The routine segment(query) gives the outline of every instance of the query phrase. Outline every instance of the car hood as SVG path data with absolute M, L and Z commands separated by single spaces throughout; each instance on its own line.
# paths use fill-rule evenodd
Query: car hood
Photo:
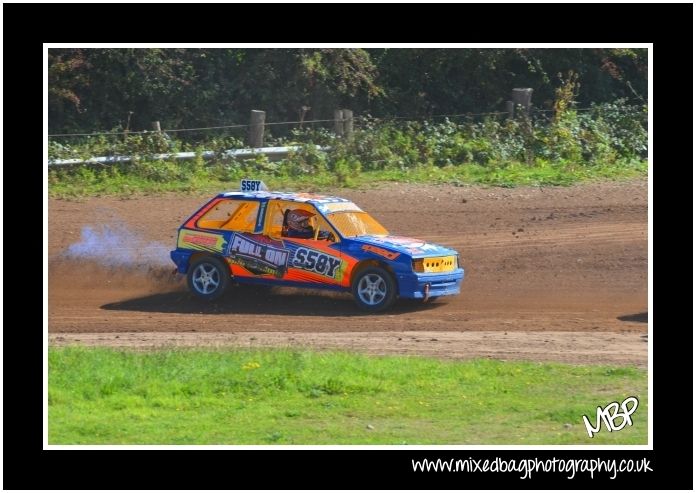
M 408 255 L 415 258 L 435 256 L 456 255 L 457 253 L 455 250 L 436 244 L 426 242 L 423 240 L 407 237 L 388 235 L 390 236 L 363 236 L 350 238 L 359 243 L 393 251 Z

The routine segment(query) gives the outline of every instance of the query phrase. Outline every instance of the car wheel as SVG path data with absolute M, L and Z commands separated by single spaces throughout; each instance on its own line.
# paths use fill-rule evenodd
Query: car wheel
M 372 312 L 376 312 L 384 310 L 391 306 L 395 300 L 396 296 L 396 285 L 391 275 L 385 269 L 378 267 L 370 267 L 358 273 L 353 282 L 352 287 L 352 293 L 357 304 L 361 309 Z
M 188 285 L 191 292 L 202 299 L 211 300 L 215 300 L 221 297 L 227 289 L 230 279 L 230 272 L 228 267 L 219 259 L 212 257 L 204 257 L 194 262 L 190 267 L 187 275 Z

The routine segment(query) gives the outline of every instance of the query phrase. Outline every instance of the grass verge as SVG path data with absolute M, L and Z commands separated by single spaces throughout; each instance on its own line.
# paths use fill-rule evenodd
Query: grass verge
M 49 353 L 49 444 L 576 444 L 647 444 L 647 371 L 633 368 L 476 360 L 455 362 L 419 357 L 374 357 L 345 353 L 321 353 L 292 350 L 163 350 L 152 352 L 123 351 L 100 348 L 50 348 Z M 585 413 L 594 424 L 596 407 L 623 400 L 632 395 L 641 401 L 630 425 L 615 433 L 604 428 L 590 440 L 581 418 Z
M 566 163 L 539 163 L 533 166 L 517 163 L 495 166 L 485 166 L 473 164 L 440 167 L 430 166 L 424 167 L 343 173 L 319 172 L 302 174 L 284 173 L 282 167 L 272 171 L 260 171 L 235 169 L 229 170 L 214 165 L 187 171 L 181 164 L 162 162 L 149 163 L 146 174 L 138 170 L 125 171 L 116 167 L 66 169 L 49 171 L 49 195 L 58 198 L 71 198 L 100 195 L 128 195 L 141 193 L 180 192 L 211 192 L 238 188 L 240 178 L 250 177 L 263 179 L 271 189 L 292 189 L 306 191 L 315 191 L 332 187 L 365 187 L 382 182 L 392 182 L 450 184 L 460 185 L 471 184 L 512 187 L 526 185 L 569 185 L 583 181 L 601 179 L 621 179 L 647 175 L 648 165 L 643 161 L 630 161 L 608 165 L 583 166 Z

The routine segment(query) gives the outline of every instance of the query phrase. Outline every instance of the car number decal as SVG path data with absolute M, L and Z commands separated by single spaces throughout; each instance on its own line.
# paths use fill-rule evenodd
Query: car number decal
M 291 265 L 292 267 L 316 273 L 331 278 L 335 278 L 337 270 L 341 263 L 340 258 L 328 255 L 322 252 L 302 247 L 299 247 L 295 253 Z

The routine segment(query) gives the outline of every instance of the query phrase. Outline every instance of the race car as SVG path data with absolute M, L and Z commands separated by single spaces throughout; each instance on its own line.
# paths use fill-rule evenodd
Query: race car
M 305 193 L 272 192 L 259 180 L 242 180 L 240 190 L 219 194 L 204 205 L 183 223 L 178 231 L 177 248 L 170 253 L 179 273 L 186 275 L 189 289 L 198 297 L 208 300 L 215 300 L 221 297 L 231 283 L 301 287 L 351 292 L 360 309 L 372 312 L 386 310 L 399 298 L 421 299 L 426 302 L 438 297 L 458 294 L 465 274 L 455 250 L 416 239 L 392 235 L 376 220 L 351 201 L 343 198 Z

